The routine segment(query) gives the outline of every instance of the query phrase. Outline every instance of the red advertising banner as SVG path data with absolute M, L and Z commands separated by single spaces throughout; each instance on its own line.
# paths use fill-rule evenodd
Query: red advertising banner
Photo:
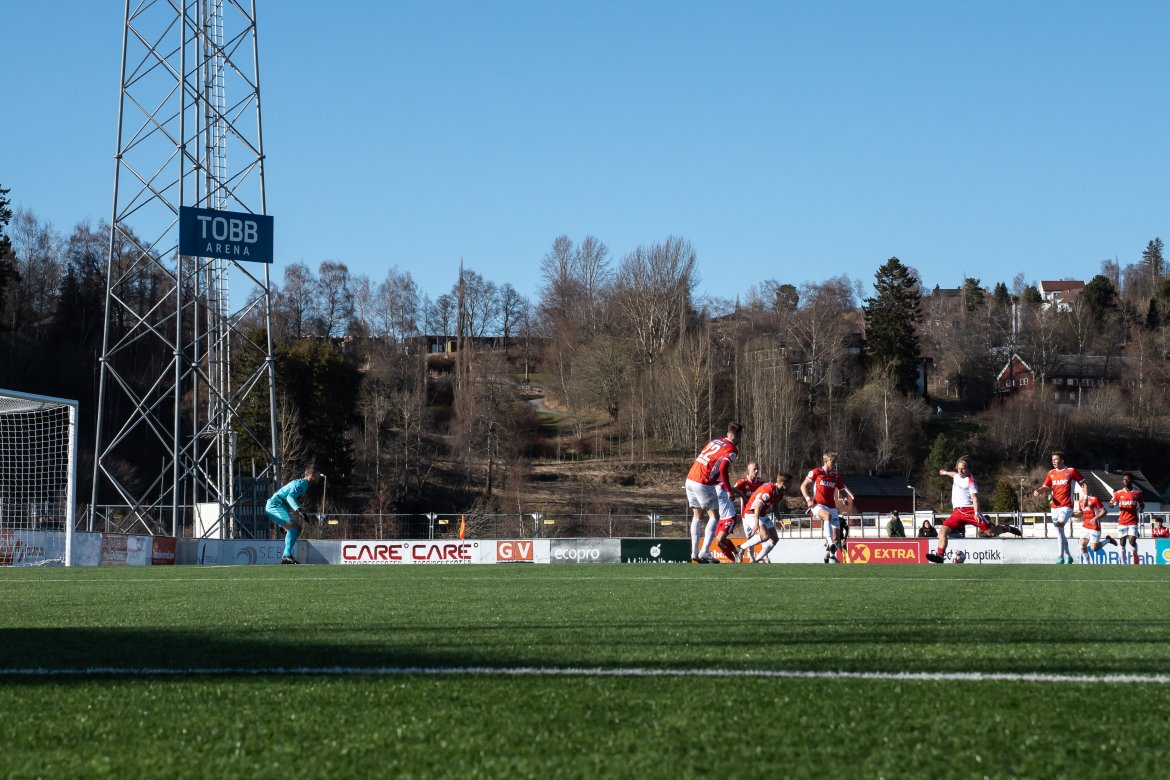
M 849 540 L 847 545 L 847 551 L 842 557 L 844 563 L 855 564 L 917 564 L 926 562 L 925 555 L 928 550 L 927 539 L 893 540 Z
M 173 537 L 156 537 L 153 537 L 152 545 L 151 565 L 174 565 L 176 556 L 176 539 Z
M 13 565 L 15 556 L 19 543 L 15 538 L 14 533 L 10 530 L 4 529 L 0 531 L 0 566 L 9 566 Z

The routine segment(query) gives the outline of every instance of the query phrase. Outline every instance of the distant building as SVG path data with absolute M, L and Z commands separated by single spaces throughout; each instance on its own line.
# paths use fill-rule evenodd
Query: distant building
M 1054 306 L 1059 310 L 1068 310 L 1073 302 L 1077 299 L 1085 287 L 1085 282 L 1078 280 L 1058 280 L 1056 281 L 1040 281 L 1039 286 L 1039 291 L 1045 306 Z
M 1033 390 L 1042 379 L 1044 386 L 1043 391 L 1051 393 L 1054 402 L 1064 405 L 1076 405 L 1086 392 L 1091 392 L 1105 386 L 1118 383 L 1127 367 L 1127 359 L 1119 356 L 1092 356 L 1058 355 L 1043 376 L 1017 354 L 1013 354 L 996 378 L 996 394 L 1002 397 Z
M 845 484 L 856 500 L 854 506 L 848 510 L 848 514 L 888 513 L 894 509 L 910 517 L 916 507 L 915 494 L 905 478 L 852 474 L 843 474 Z

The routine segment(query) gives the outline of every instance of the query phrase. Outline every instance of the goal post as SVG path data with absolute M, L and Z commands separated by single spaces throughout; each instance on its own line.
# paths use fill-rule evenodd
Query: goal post
M 71 565 L 73 561 L 73 539 L 76 522 L 77 462 L 77 401 L 0 389 L 0 566 L 41 565 Z

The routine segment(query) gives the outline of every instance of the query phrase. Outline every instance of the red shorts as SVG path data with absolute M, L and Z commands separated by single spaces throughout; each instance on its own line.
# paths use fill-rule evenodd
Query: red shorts
M 990 527 L 984 516 L 976 514 L 973 507 L 962 507 L 954 509 L 952 513 L 943 524 L 947 528 L 952 530 L 957 529 L 965 524 L 975 526 L 981 531 L 987 531 Z
M 716 526 L 716 535 L 723 534 L 728 534 L 729 536 L 738 519 L 733 517 L 719 520 Z

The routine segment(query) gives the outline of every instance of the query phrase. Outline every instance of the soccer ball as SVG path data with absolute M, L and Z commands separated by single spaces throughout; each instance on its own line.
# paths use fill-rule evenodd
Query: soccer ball
M 967 553 L 961 549 L 954 551 L 952 559 L 953 563 L 958 564 L 964 563 L 967 557 Z

